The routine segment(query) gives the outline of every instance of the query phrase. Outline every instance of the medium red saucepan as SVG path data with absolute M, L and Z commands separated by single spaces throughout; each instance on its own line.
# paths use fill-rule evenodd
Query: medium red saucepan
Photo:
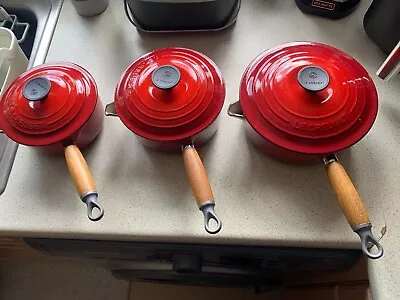
M 213 234 L 218 233 L 223 225 L 214 210 L 215 204 L 214 198 L 205 169 L 195 148 L 207 142 L 217 130 L 216 121 L 224 103 L 225 95 L 225 85 L 220 70 L 209 58 L 202 54 L 193 50 L 181 48 L 166 48 L 153 51 L 139 58 L 124 73 L 116 89 L 115 96 L 115 102 L 107 105 L 105 112 L 107 116 L 118 116 L 127 128 L 137 135 L 145 146 L 164 151 L 178 151 L 183 153 L 183 159 L 188 178 L 195 198 L 199 208 L 204 214 L 206 232 Z M 210 224 L 211 219 L 217 222 L 216 227 Z
M 376 259 L 383 255 L 383 248 L 372 234 L 370 221 L 366 210 L 352 182 L 334 153 L 352 146 L 368 133 L 374 122 L 377 114 L 378 104 L 377 92 L 373 82 L 367 72 L 354 58 L 339 50 L 327 45 L 309 42 L 295 42 L 271 49 L 258 56 L 247 68 L 242 78 L 240 90 L 240 101 L 229 106 L 228 115 L 247 119 L 246 133 L 249 139 L 266 153 L 286 163 L 303 164 L 324 162 L 329 181 L 337 197 L 338 202 L 351 227 L 360 237 L 362 250 L 370 258 Z M 368 247 L 372 244 L 376 246 L 374 251 Z
M 57 63 L 38 66 L 20 75 L 3 94 L 0 103 L 0 126 L 7 136 L 18 143 L 36 148 L 47 153 L 64 153 L 69 171 L 75 186 L 81 199 L 87 206 L 89 219 L 93 221 L 100 220 L 105 212 L 98 202 L 98 196 L 95 184 L 86 162 L 79 149 L 88 146 L 97 136 L 101 130 L 104 117 L 103 112 L 103 105 L 99 99 L 96 84 L 92 76 L 84 69 L 77 65 L 69 63 Z

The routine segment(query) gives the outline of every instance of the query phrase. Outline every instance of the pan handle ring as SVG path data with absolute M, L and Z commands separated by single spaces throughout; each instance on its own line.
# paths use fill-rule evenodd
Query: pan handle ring
M 203 213 L 204 217 L 205 229 L 208 233 L 213 234 L 217 234 L 222 228 L 222 223 L 218 216 L 216 214 L 214 209 L 215 205 L 215 201 L 210 201 L 205 203 L 199 208 Z M 216 222 L 216 226 L 211 226 L 210 223 L 211 220 L 213 220 Z

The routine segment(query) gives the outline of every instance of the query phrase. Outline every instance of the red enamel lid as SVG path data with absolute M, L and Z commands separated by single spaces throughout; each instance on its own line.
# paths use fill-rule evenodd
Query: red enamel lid
M 173 141 L 188 138 L 200 132 L 213 122 L 222 108 L 225 96 L 225 85 L 220 70 L 209 58 L 202 54 L 193 50 L 181 48 L 166 48 L 153 51 L 139 58 L 125 71 L 116 89 L 115 96 L 115 107 L 119 116 L 124 124 L 133 132 L 145 138 L 160 141 Z
M 8 88 L 1 97 L 0 106 L 0 126 L 9 137 L 19 143 L 34 146 L 41 146 L 56 143 L 68 138 L 80 129 L 90 117 L 97 103 L 97 89 L 95 81 L 87 71 L 78 65 L 67 63 L 57 63 L 38 66 L 20 75 Z
M 377 92 L 373 82 L 366 70 L 353 58 L 340 50 L 327 45 L 309 42 L 293 42 L 267 51 L 258 56 L 248 67 L 243 76 L 240 89 L 240 102 L 244 113 L 249 123 L 261 136 L 280 147 L 297 152 L 311 154 L 325 154 L 334 152 L 348 147 L 360 140 L 369 130 L 373 124 L 377 114 L 378 104 Z

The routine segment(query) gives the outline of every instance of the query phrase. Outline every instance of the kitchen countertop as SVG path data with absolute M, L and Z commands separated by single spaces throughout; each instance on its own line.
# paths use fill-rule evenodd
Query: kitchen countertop
M 238 99 L 238 89 L 242 74 L 252 59 L 265 49 L 290 41 L 309 40 L 326 43 L 344 50 L 358 59 L 372 75 L 379 93 L 380 101 L 378 118 L 373 128 L 365 138 L 339 157 L 355 183 L 369 212 L 377 237 L 386 223 L 387 231 L 381 242 L 386 250 L 383 258 L 369 263 L 371 285 L 376 299 L 395 299 L 400 297 L 399 264 L 400 227 L 398 223 L 400 215 L 399 187 L 400 183 L 399 160 L 397 150 L 400 140 L 400 76 L 388 83 L 380 80 L 374 74 L 386 56 L 367 38 L 362 26 L 362 18 L 371 1 L 363 1 L 354 14 L 343 20 L 333 21 L 305 15 L 298 10 L 294 1 L 254 0 L 243 2 L 237 24 L 229 30 L 205 34 L 139 34 L 125 17 L 121 1 L 111 1 L 108 9 L 98 17 L 86 19 L 78 16 L 69 1 L 65 1 L 48 56 L 47 61 L 70 61 L 81 65 L 90 71 L 98 83 L 100 96 L 104 104 L 112 102 L 114 89 L 124 69 L 138 57 L 154 49 L 169 46 L 189 47 L 204 53 L 214 60 L 223 72 L 227 87 L 227 95 L 217 135 L 199 151 L 209 175 L 217 202 L 216 211 L 223 221 L 223 229 L 217 236 L 211 236 L 204 232 L 202 214 L 197 208 L 186 179 L 181 155 L 155 152 L 144 148 L 118 118 L 106 118 L 103 131 L 94 144 L 84 153 L 97 184 L 101 202 L 106 210 L 104 218 L 95 224 L 87 219 L 85 205 L 79 200 L 69 176 L 63 157 L 44 155 L 20 145 L 6 191 L 0 197 L 0 234 L 18 236 L 123 240 L 139 240 L 321 247 L 359 248 L 359 238 L 349 227 L 336 202 L 325 175 L 323 164 L 303 167 L 284 165 L 263 155 L 246 141 L 241 122 L 228 116 L 226 112 L 228 104 Z

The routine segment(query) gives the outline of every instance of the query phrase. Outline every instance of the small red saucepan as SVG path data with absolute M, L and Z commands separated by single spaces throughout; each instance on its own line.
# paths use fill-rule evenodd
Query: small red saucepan
M 248 67 L 243 76 L 240 89 L 240 101 L 229 106 L 228 115 L 247 119 L 247 137 L 269 155 L 287 163 L 306 164 L 324 161 L 329 181 L 336 194 L 338 202 L 353 230 L 361 237 L 361 249 L 369 258 L 380 258 L 383 254 L 383 248 L 371 233 L 371 226 L 367 212 L 352 182 L 334 153 L 349 147 L 359 141 L 371 128 L 376 118 L 378 106 L 378 96 L 373 82 L 367 72 L 354 58 L 339 50 L 327 45 L 309 42 L 296 42 L 283 45 L 265 52 L 258 56 Z M 369 249 L 370 244 L 376 245 L 376 252 Z
M 86 162 L 79 149 L 88 146 L 97 136 L 101 130 L 104 117 L 103 112 L 103 105 L 99 99 L 96 84 L 92 76 L 84 69 L 77 65 L 69 63 L 57 63 L 38 66 L 20 75 L 3 94 L 0 103 L 0 126 L 7 136 L 18 143 L 36 148 L 47 153 L 65 153 L 66 162 L 73 181 L 81 199 L 87 206 L 89 219 L 93 221 L 99 220 L 103 217 L 104 211 L 97 200 L 98 196 L 95 184 Z M 98 211 L 94 212 L 95 207 Z
M 220 70 L 209 58 L 202 54 L 193 50 L 181 48 L 166 48 L 153 51 L 139 58 L 124 73 L 116 89 L 115 96 L 115 102 L 107 105 L 105 112 L 107 116 L 119 116 L 124 125 L 139 137 L 143 144 L 149 147 L 164 151 L 176 151 L 183 152 L 184 165 L 196 200 L 199 208 L 204 214 L 206 232 L 213 234 L 218 233 L 223 225 L 214 210 L 215 203 L 213 194 L 204 168 L 200 158 L 194 146 L 200 146 L 209 140 L 217 130 L 216 120 L 222 108 L 225 97 L 225 85 Z M 211 226 L 210 220 L 217 222 L 216 226 Z

